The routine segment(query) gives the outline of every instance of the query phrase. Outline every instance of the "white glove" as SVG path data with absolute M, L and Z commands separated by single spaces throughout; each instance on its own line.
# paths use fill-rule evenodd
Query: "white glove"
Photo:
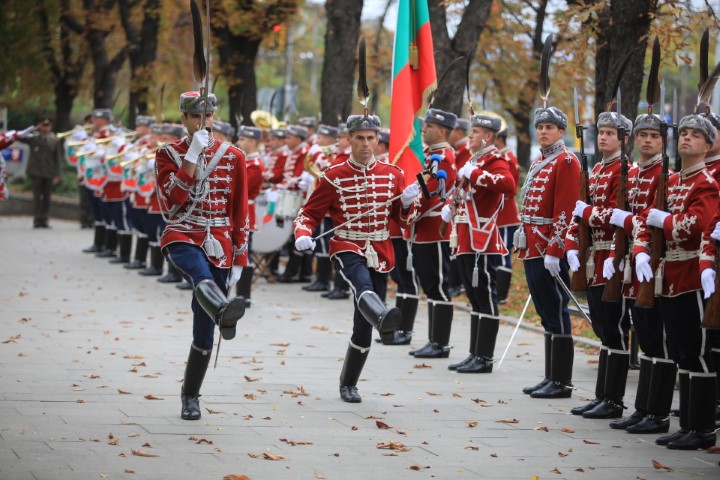
M 472 173 L 477 167 L 471 163 L 467 161 L 463 166 L 458 173 L 458 177 L 463 178 L 467 178 L 469 181 L 472 174 Z
M 554 256 L 546 254 L 544 258 L 544 266 L 553 277 L 558 276 L 560 272 L 560 259 Z
M 720 222 L 718 222 L 715 226 L 714 230 L 713 231 L 710 235 L 711 238 L 717 241 L 720 241 Z
M 31 136 L 31 134 L 36 130 L 35 126 L 30 126 L 25 129 L 18 132 L 17 134 L 19 139 L 25 139 Z
M 147 161 L 147 163 L 148 169 L 153 170 L 154 170 L 156 161 L 154 157 Z
M 651 208 L 648 214 L 647 219 L 647 224 L 651 226 L 659 228 L 663 228 L 664 220 L 671 215 L 667 212 L 653 208 Z
M 579 255 L 579 250 L 573 250 L 575 249 L 566 251 L 566 255 L 570 269 L 573 273 L 578 271 L 580 267 L 580 263 L 578 253 Z
M 582 218 L 585 208 L 589 207 L 589 204 L 588 204 L 581 200 L 577 200 L 576 205 L 573 211 L 573 216 Z
M 311 185 L 312 185 L 314 181 L 314 177 L 308 172 L 302 172 L 300 179 L 298 183 L 298 187 L 303 191 L 307 191 L 310 186 Z
M 83 141 L 87 139 L 88 135 L 86 131 L 81 127 L 78 130 L 76 126 L 76 129 L 72 135 L 71 134 L 71 138 L 75 141 Z
M 420 192 L 420 187 L 417 183 L 413 183 L 406 187 L 401 196 L 400 199 L 404 208 L 409 208 L 413 202 Z
M 198 157 L 202 151 L 208 147 L 209 143 L 209 134 L 206 129 L 201 129 L 194 133 L 190 146 L 185 156 L 185 160 L 192 164 L 196 164 Z
M 268 190 L 266 194 L 266 199 L 269 203 L 273 203 L 278 201 L 280 196 L 279 192 L 276 190 Z
M 308 152 L 310 155 L 314 155 L 317 153 L 322 151 L 321 147 L 319 145 L 315 144 L 313 144 L 309 150 Z
M 635 256 L 635 267 L 637 279 L 641 282 L 646 282 L 652 280 L 653 276 L 652 268 L 649 263 L 650 257 L 647 253 L 641 252 Z
M 295 244 L 296 249 L 299 251 L 314 250 L 316 243 L 310 236 L 301 236 L 296 239 Z
M 610 220 L 611 224 L 624 229 L 624 225 L 627 218 L 633 214 L 622 209 L 614 208 Z
M 714 269 L 708 268 L 701 271 L 701 282 L 704 293 L 704 299 L 708 299 L 715 291 L 715 287 L 716 273 Z
M 603 275 L 605 279 L 611 279 L 616 272 L 614 265 L 614 257 L 609 257 L 604 261 L 603 268 Z M 620 272 L 624 271 L 624 259 L 622 259 L 619 264 L 619 268 Z
M 243 270 L 242 266 L 233 265 L 231 268 L 231 271 L 227 281 L 228 288 L 230 289 L 234 287 L 239 280 L 241 276 Z
M 440 211 L 442 220 L 446 223 L 450 223 L 452 220 L 453 215 L 452 211 L 452 207 L 448 204 L 447 204 L 442 207 L 441 212 Z

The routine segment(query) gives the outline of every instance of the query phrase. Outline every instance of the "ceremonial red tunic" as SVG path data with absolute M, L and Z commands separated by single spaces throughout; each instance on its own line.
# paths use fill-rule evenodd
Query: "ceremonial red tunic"
M 266 180 L 271 183 L 276 184 L 280 183 L 283 179 L 283 175 L 285 168 L 285 164 L 289 155 L 289 150 L 284 146 L 269 153 L 267 165 L 267 176 Z
M 264 167 L 260 154 L 256 152 L 246 156 L 247 179 L 248 197 L 248 210 L 250 226 L 250 230 L 254 232 L 258 231 L 255 203 L 255 199 L 259 196 L 262 189 Z
M 418 214 L 413 204 L 404 214 L 401 201 L 397 197 L 390 205 L 381 206 L 386 202 L 400 195 L 405 188 L 403 172 L 399 167 L 372 159 L 366 167 L 349 158 L 346 162 L 329 167 L 321 176 L 315 189 L 295 220 L 295 237 L 311 236 L 328 211 L 335 227 L 363 213 L 368 213 L 337 229 L 329 243 L 331 258 L 338 253 L 350 252 L 365 256 L 369 244 L 377 253 L 379 264 L 376 270 L 383 273 L 391 271 L 395 265 L 394 252 L 388 230 L 389 219 L 394 219 L 404 226 Z
M 716 224 L 720 221 L 720 211 L 718 211 L 703 235 L 701 246 L 700 261 L 700 272 L 708 268 L 717 269 L 716 260 L 717 246 L 715 242 L 710 236 L 714 229 Z M 707 171 L 716 181 L 720 187 L 720 155 L 705 159 L 705 167 Z
M 663 225 L 666 243 L 665 255 L 659 268 L 662 278 L 662 296 L 672 297 L 701 289 L 699 258 L 703 233 L 711 224 L 716 215 L 720 196 L 717 181 L 706 171 L 704 163 L 672 174 L 668 180 L 668 192 L 667 196 L 669 216 L 665 218 Z M 638 232 L 639 238 L 645 241 L 650 237 L 650 229 L 643 221 Z M 636 241 L 633 249 L 635 254 L 642 252 L 649 253 L 646 244 Z
M 564 256 L 565 240 L 575 204 L 578 198 L 580 167 L 578 160 L 565 146 L 564 142 L 561 140 L 555 144 L 543 149 L 542 154 L 531 166 L 521 193 L 521 225 L 518 230 L 524 233 L 526 240 L 526 248 L 520 249 L 518 255 L 519 259 L 531 259 L 541 257 L 546 254 L 559 258 Z
M 468 141 L 467 137 L 462 141 L 455 145 L 455 164 L 458 171 L 470 158 L 472 154 L 470 150 L 468 145 Z
M 244 153 L 235 147 L 230 145 L 220 160 L 207 177 L 202 186 L 198 185 L 205 166 L 211 162 L 222 143 L 212 140 L 205 152 L 205 162 L 199 159 L 194 178 L 189 176 L 182 167 L 182 162 L 189 147 L 189 136 L 181 140 L 164 146 L 157 151 L 156 158 L 157 184 L 163 211 L 167 213 L 171 209 L 179 207 L 166 226 L 161 239 L 161 248 L 176 242 L 190 243 L 202 248 L 208 234 L 209 224 L 209 234 L 221 244 L 223 256 L 219 258 L 208 256 L 209 261 L 219 268 L 229 268 L 233 265 L 247 266 L 247 249 L 250 230 L 248 210 L 248 188 Z M 195 188 L 200 189 L 200 199 L 196 200 Z M 178 224 L 171 222 L 182 219 Z
M 516 190 L 516 185 L 505 158 L 496 147 L 490 146 L 482 150 L 476 159 L 476 168 L 472 173 L 468 182 L 465 200 L 457 209 L 454 221 L 458 241 L 455 255 L 480 253 L 490 255 L 495 254 L 506 255 L 508 251 L 501 238 L 497 224 L 497 216 L 505 195 Z
M 520 222 L 516 200 L 517 191 L 519 186 L 520 172 L 520 168 L 519 163 L 514 153 L 507 147 L 500 151 L 504 157 L 508 164 L 509 170 L 515 182 L 515 188 L 513 192 L 504 196 L 504 202 L 499 214 L 497 222 L 498 227 L 505 227 L 519 225 Z

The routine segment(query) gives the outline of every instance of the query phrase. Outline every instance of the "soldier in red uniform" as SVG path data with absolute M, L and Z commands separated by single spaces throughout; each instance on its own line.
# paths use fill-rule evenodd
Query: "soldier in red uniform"
M 458 172 L 458 177 L 462 180 L 463 198 L 454 213 L 449 203 L 442 208 L 442 220 L 452 224 L 451 242 L 465 290 L 472 307 L 469 347 L 469 356 L 462 361 L 447 367 L 460 373 L 492 373 L 494 351 L 499 324 L 497 300 L 496 279 L 497 270 L 508 251 L 502 240 L 497 224 L 498 215 L 502 208 L 505 196 L 516 190 L 516 185 L 505 158 L 494 145 L 497 133 L 501 130 L 501 121 L 498 117 L 477 114 L 471 120 L 470 149 L 473 155 Z
M 284 169 L 284 165 L 288 155 L 288 150 L 286 146 L 287 133 L 285 129 L 272 129 L 269 134 L 268 141 L 268 149 L 266 152 L 264 160 L 265 170 L 263 175 L 266 182 L 273 184 L 279 184 L 282 180 L 282 173 Z
M 343 401 L 354 403 L 362 402 L 356 385 L 372 344 L 372 326 L 382 333 L 396 330 L 401 321 L 401 312 L 395 308 L 388 310 L 384 304 L 388 272 L 394 268 L 393 248 L 389 239 L 388 222 L 392 218 L 404 225 L 417 214 L 413 202 L 419 191 L 419 186 L 414 183 L 405 188 L 403 171 L 396 166 L 376 161 L 373 154 L 381 121 L 375 116 L 354 115 L 349 117 L 347 123 L 353 155 L 345 162 L 328 168 L 321 176 L 317 186 L 295 220 L 296 248 L 301 251 L 312 250 L 316 244 L 311 236 L 327 211 L 338 229 L 330 243 L 330 255 L 336 267 L 349 282 L 355 298 L 354 307 L 353 331 L 340 378 L 340 395 Z
M 236 286 L 236 295 L 244 297 L 246 309 L 251 306 L 251 289 L 253 281 L 254 269 L 252 261 L 252 233 L 258 231 L 255 203 L 255 199 L 259 196 L 262 188 L 264 167 L 259 148 L 262 137 L 262 130 L 256 127 L 240 126 L 237 133 L 238 137 L 237 145 L 245 154 L 247 173 L 248 203 L 248 208 L 250 227 L 250 235 L 247 267 L 243 268 L 242 274 Z
M 524 388 L 522 392 L 537 398 L 568 398 L 571 394 L 571 383 L 574 354 L 571 322 L 567 306 L 569 297 L 557 282 L 562 281 L 569 285 L 568 265 L 564 258 L 565 240 L 575 202 L 578 198 L 580 167 L 578 160 L 566 147 L 563 138 L 567 125 L 567 115 L 556 107 L 550 106 L 536 109 L 534 119 L 535 132 L 541 149 L 541 156 L 532 163 L 521 190 L 521 223 L 513 239 L 514 248 L 518 250 L 518 258 L 524 262 L 525 275 L 534 306 L 540 317 L 544 330 L 544 379 L 536 385 Z
M 703 307 L 700 253 L 703 232 L 712 227 L 712 221 L 717 213 L 720 196 L 717 183 L 705 168 L 704 158 L 717 139 L 717 130 L 705 116 L 689 115 L 680 120 L 678 147 L 682 160 L 682 170 L 669 176 L 667 197 L 669 212 L 651 208 L 644 222 L 640 222 L 639 230 L 649 227 L 662 228 L 666 245 L 665 255 L 656 274 L 662 276 L 662 291 L 659 298 L 661 318 L 666 331 L 670 354 L 679 366 L 680 430 L 657 439 L 656 443 L 672 449 L 692 450 L 708 448 L 716 444 L 715 423 L 715 400 L 716 374 L 711 359 L 707 332 L 701 325 L 704 311 Z M 649 253 L 644 245 L 636 243 L 634 249 L 637 276 L 648 279 L 652 275 L 647 260 L 640 255 Z
M 470 121 L 463 118 L 457 118 L 456 125 L 450 136 L 449 142 L 455 151 L 455 157 L 456 167 L 458 171 L 470 158 L 472 154 L 469 147 L 469 140 L 468 133 L 470 129 Z
M 235 337 L 237 321 L 244 315 L 245 303 L 241 296 L 228 300 L 227 293 L 238 281 L 247 262 L 250 227 L 248 211 L 248 196 L 245 160 L 243 152 L 230 144 L 214 141 L 206 128 L 212 128 L 216 99 L 212 93 L 205 97 L 198 92 L 186 92 L 179 97 L 183 123 L 189 134 L 182 140 L 163 146 L 156 154 L 157 189 L 167 221 L 161 240 L 161 246 L 170 260 L 194 286 L 192 303 L 193 319 L 193 338 L 187 363 L 181 393 L 182 408 L 181 419 L 196 420 L 201 417 L 199 402 L 200 389 L 209 363 L 213 345 L 214 327 L 218 325 L 223 339 L 229 340 Z
M 666 332 L 661 322 L 658 302 L 651 308 L 642 308 L 634 306 L 639 284 L 638 278 L 629 262 L 633 246 L 629 246 L 628 255 L 620 265 L 624 267 L 624 277 L 623 294 L 632 314 L 632 319 L 639 345 L 643 353 L 640 358 L 640 369 L 635 404 L 635 412 L 625 418 L 611 422 L 610 427 L 617 429 L 624 429 L 629 433 L 663 433 L 668 431 L 669 419 L 677 368 L 674 361 L 670 358 L 666 342 Z M 610 219 L 612 225 L 623 228 L 627 236 L 634 239 L 633 244 L 646 250 L 651 248 L 647 228 L 642 236 L 637 229 L 656 202 L 657 185 L 662 169 L 662 156 L 661 117 L 651 114 L 642 114 L 636 119 L 633 131 L 640 156 L 638 165 L 629 170 L 627 187 L 629 211 L 615 208 Z M 612 255 L 604 263 L 603 274 L 606 279 L 611 279 L 615 271 Z M 647 253 L 639 253 L 641 258 Z
M 572 215 L 586 227 L 591 227 L 592 244 L 587 259 L 587 299 L 594 332 L 602 341 L 596 387 L 596 398 L 588 404 L 571 409 L 571 413 L 588 418 L 621 418 L 624 407 L 623 400 L 627 378 L 630 353 L 627 342 L 629 325 L 625 320 L 626 306 L 624 298 L 619 302 L 603 302 L 602 297 L 606 280 L 603 275 L 602 268 L 612 249 L 614 227 L 610 222 L 613 211 L 617 206 L 617 190 L 619 185 L 621 164 L 621 142 L 619 126 L 629 135 L 633 124 L 623 116 L 613 112 L 602 112 L 597 121 L 599 149 L 603 155 L 602 161 L 594 166 L 588 181 L 588 189 L 592 204 L 588 205 L 582 200 L 577 201 Z M 579 242 L 578 237 L 579 225 L 574 219 L 567 236 L 565 248 L 570 269 L 575 273 L 580 266 L 578 254 Z
M 12 145 L 15 141 L 22 140 L 29 138 L 35 130 L 35 126 L 31 126 L 21 131 L 9 131 L 4 133 L 0 133 L 0 151 Z M 7 200 L 9 197 L 9 193 L 7 189 L 6 182 L 5 162 L 4 158 L 0 154 L 0 201 Z
M 450 232 L 441 235 L 439 231 L 441 222 L 440 213 L 443 202 L 437 194 L 427 199 L 424 195 L 415 200 L 420 213 L 407 232 L 410 244 L 410 251 L 409 255 L 421 286 L 428 299 L 428 341 L 422 348 L 408 352 L 417 358 L 448 358 L 450 349 L 449 343 L 453 314 L 452 298 L 449 292 L 450 246 L 449 240 Z M 453 149 L 448 142 L 450 135 L 456 124 L 458 118 L 455 114 L 430 107 L 426 113 L 422 134 L 423 141 L 427 146 L 424 151 L 425 159 L 425 168 L 430 168 L 434 161 L 438 171 L 443 170 L 446 174 L 446 186 L 454 185 L 457 174 Z M 430 178 L 427 185 L 429 192 L 438 189 L 439 180 Z
M 498 134 L 495 143 L 495 145 L 508 162 L 508 166 L 516 184 L 516 191 L 511 194 L 505 196 L 503 206 L 498 217 L 498 224 L 504 244 L 511 245 L 515 232 L 520 224 L 516 197 L 519 186 L 520 172 L 520 167 L 516 156 L 507 145 L 508 130 L 506 124 Z M 512 256 L 509 251 L 508 254 L 503 257 L 503 261 L 497 272 L 497 282 L 498 304 L 502 305 L 506 303 L 511 283 L 512 275 Z

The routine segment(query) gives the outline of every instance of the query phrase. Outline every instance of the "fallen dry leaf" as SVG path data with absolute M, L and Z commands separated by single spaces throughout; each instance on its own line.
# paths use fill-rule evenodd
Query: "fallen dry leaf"
M 429 469 L 432 467 L 428 466 L 427 466 L 411 465 L 412 466 L 408 466 L 407 469 L 417 471 L 419 471 L 423 469 Z
M 388 429 L 392 428 L 392 427 L 385 423 L 380 421 L 376 421 L 376 424 L 377 428 L 382 429 Z
M 130 474 L 134 474 L 135 472 L 135 471 L 130 469 L 126 469 L 125 468 L 124 473 Z
M 3 344 L 16 343 L 17 343 L 17 340 L 22 336 L 19 334 L 10 337 L 2 342 Z
M 149 448 L 153 448 L 153 446 L 148 442 L 147 442 L 143 444 L 142 447 Z
M 669 472 L 672 472 L 673 470 L 672 468 L 668 466 L 661 463 L 654 459 L 652 459 L 652 464 L 654 469 L 659 470 L 659 469 L 663 469 Z
M 496 423 L 516 424 L 519 423 L 519 420 L 512 418 L 514 419 L 505 419 L 497 420 Z
M 561 429 L 562 432 L 569 433 L 575 433 L 575 431 L 574 430 L 570 428 L 565 427 Z
M 426 393 L 427 395 L 432 396 L 442 396 L 442 394 L 441 393 L 427 392 Z
M 592 441 L 584 439 L 583 441 L 585 444 L 589 444 L 596 445 L 600 443 L 598 442 Z
M 285 457 L 281 455 L 269 453 L 270 452 L 266 452 L 260 455 L 256 454 L 247 454 L 252 458 L 262 458 L 268 460 L 276 461 L 285 459 Z
M 549 472 L 553 473 L 560 474 L 561 474 L 561 471 L 557 467 L 555 468 Z
M 132 454 L 136 456 L 145 457 L 151 457 L 149 458 L 155 457 L 159 457 L 159 455 L 146 452 L 142 450 L 131 449 Z
M 244 398 L 251 400 L 256 400 L 257 398 L 258 397 L 254 394 L 250 393 L 248 394 L 244 394 Z
M 126 355 L 122 357 L 125 359 L 142 359 L 145 357 L 138 355 Z
M 367 419 L 381 419 L 384 417 L 379 417 L 371 415 L 364 418 Z
M 269 345 L 274 346 L 283 347 L 287 347 L 291 344 L 289 343 L 274 343 Z
M 474 451 L 478 451 L 479 449 L 479 447 L 475 446 L 465 446 L 464 449 L 472 450 Z
M 285 438 L 281 438 L 280 441 L 287 443 L 287 444 L 292 446 L 303 445 L 313 445 L 313 442 L 305 441 L 295 441 L 289 440 Z
M 358 428 L 357 426 L 353 426 L 352 425 L 351 430 L 355 431 L 359 429 Z
M 415 364 L 413 367 L 413 368 L 418 369 L 430 369 L 433 367 L 430 365 L 428 365 L 424 363 L 420 364 Z
M 454 398 L 463 398 L 463 396 L 459 393 L 453 393 L 452 396 Z
M 140 367 L 145 367 L 147 366 L 145 362 L 143 362 L 145 361 L 134 364 L 131 364 L 131 366 Z
M 537 431 L 541 431 L 548 432 L 549 430 L 547 426 L 536 426 L 532 428 L 534 429 L 532 430 Z
M 261 377 L 254 378 L 246 375 L 245 374 L 244 379 L 248 382 L 255 382 L 261 380 Z
M 718 444 L 707 449 L 707 452 L 710 453 L 720 453 L 720 447 Z
M 223 480 L 252 480 L 251 478 L 245 475 L 239 474 L 230 474 L 223 477 Z
M 304 389 L 302 386 L 298 386 L 300 387 L 297 387 L 297 391 L 287 390 L 283 391 L 284 394 L 288 394 L 292 397 L 294 398 L 300 396 L 309 396 L 309 395 Z
M 114 437 L 112 433 L 109 433 L 108 436 L 108 442 L 106 442 L 110 445 L 116 446 L 119 445 L 119 441 L 118 439 Z
M 119 389 L 118 390 L 118 394 L 131 394 L 131 392 L 126 391 Z
M 77 402 L 75 403 L 85 403 L 85 400 L 79 399 L 75 401 Z
M 208 414 L 221 414 L 225 412 L 213 410 L 209 408 L 206 407 L 206 412 L 207 410 Z
M 558 454 L 560 457 L 564 457 L 568 456 L 568 454 L 563 452 L 558 452 Z
M 383 393 L 378 395 L 385 397 L 393 396 L 396 394 L 392 393 Z
M 468 421 L 467 423 L 468 427 L 473 428 L 477 426 L 478 424 L 478 422 L 476 421 Z
M 489 455 L 493 458 L 497 458 L 498 457 L 497 453 L 492 453 Z
M 316 471 L 315 473 L 314 471 L 314 478 L 321 480 L 325 479 L 325 478 L 321 473 Z
M 151 394 L 149 394 L 144 396 L 144 398 L 147 400 L 164 400 L 164 398 L 155 396 Z
M 396 451 L 401 452 L 406 452 L 411 450 L 411 448 L 406 446 L 400 442 L 390 442 L 386 443 L 378 443 L 375 448 L 382 449 L 387 449 Z
M 329 327 L 325 326 L 312 326 L 311 329 L 316 330 L 325 331 L 329 330 Z

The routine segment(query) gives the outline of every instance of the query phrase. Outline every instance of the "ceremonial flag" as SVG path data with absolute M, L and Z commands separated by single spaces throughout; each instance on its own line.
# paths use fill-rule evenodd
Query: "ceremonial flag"
M 399 0 L 393 55 L 393 77 L 390 124 L 391 130 L 389 152 L 390 161 L 404 170 L 407 184 L 413 181 L 416 174 L 423 169 L 423 151 L 419 115 L 423 107 L 425 100 L 436 86 L 436 72 L 427 0 Z

